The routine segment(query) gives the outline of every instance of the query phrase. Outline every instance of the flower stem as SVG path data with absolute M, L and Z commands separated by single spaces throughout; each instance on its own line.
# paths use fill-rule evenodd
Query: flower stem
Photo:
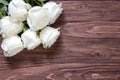
M 42 6 L 37 0 L 34 0 L 34 1 L 37 5 Z
M 41 6 L 45 5 L 44 4 L 44 2 L 43 1 L 39 1 L 41 2 Z
M 27 29 L 28 31 L 28 27 L 25 25 L 24 24 L 23 31 L 24 33 Z
M 0 18 L 4 17 L 3 16 L 1 12 L 0 13 Z
M 27 3 L 29 3 L 29 1 L 27 0 L 24 1 Z

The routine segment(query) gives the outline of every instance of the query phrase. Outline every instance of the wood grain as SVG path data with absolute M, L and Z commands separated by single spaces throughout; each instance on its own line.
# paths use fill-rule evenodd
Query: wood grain
M 114 65 L 108 64 L 95 64 L 97 65 L 92 64 L 88 64 L 74 63 L 68 63 L 64 64 L 53 64 L 39 67 L 35 67 L 23 68 L 17 69 L 10 71 L 11 70 L 6 70 L 6 72 L 4 72 L 1 74 L 0 75 L 4 74 L 6 74 L 2 76 L 1 79 L 6 80 L 27 80 L 25 79 L 30 80 L 119 80 L 120 78 L 120 72 L 119 68 L 120 66 L 115 64 Z
M 68 22 L 86 22 L 101 21 L 118 21 L 119 23 L 120 19 L 120 14 L 119 16 L 120 10 L 119 11 L 120 7 L 120 2 L 113 0 L 115 1 L 104 0 L 106 1 L 88 1 L 90 0 L 84 1 L 71 1 L 67 0 L 69 1 L 65 0 L 67 1 L 59 1 L 57 2 L 62 2 L 63 4 L 64 10 L 63 14 L 60 18 L 59 21 Z M 71 7 L 68 7 L 69 6 Z
M 62 15 L 60 17 L 55 24 L 54 24 L 50 26 L 60 27 L 61 29 L 62 34 L 56 43 L 49 49 L 43 49 L 41 45 L 33 50 L 28 51 L 26 50 L 23 51 L 17 55 L 13 57 L 9 58 L 5 58 L 3 55 L 2 49 L 0 47 L 0 80 L 120 80 L 120 1 L 118 0 L 66 0 L 54 0 L 52 1 L 57 1 L 57 3 L 61 2 L 63 3 L 64 11 Z M 1 43 L 2 39 L 0 36 L 0 41 Z

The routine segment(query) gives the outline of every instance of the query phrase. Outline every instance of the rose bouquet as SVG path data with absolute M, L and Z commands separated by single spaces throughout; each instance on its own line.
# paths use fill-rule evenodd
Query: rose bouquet
M 3 39 L 1 45 L 2 50 L 3 48 L 4 56 L 6 57 L 10 57 L 15 55 L 22 51 L 25 47 L 27 50 L 31 50 L 35 48 L 41 44 L 42 44 L 44 48 L 50 48 L 56 41 L 60 35 L 60 28 L 56 28 L 50 27 L 50 25 L 55 23 L 58 18 L 61 14 L 63 10 L 61 2 L 60 4 L 57 4 L 56 2 L 45 0 L 0 0 L 1 9 L 0 10 L 0 34 L 1 34 Z

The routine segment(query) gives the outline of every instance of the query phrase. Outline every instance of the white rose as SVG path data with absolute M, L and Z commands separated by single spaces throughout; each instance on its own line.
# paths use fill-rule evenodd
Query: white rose
M 15 35 L 21 32 L 23 27 L 23 24 L 19 22 L 18 24 L 17 22 L 15 23 L 11 21 L 10 20 L 8 16 L 3 18 L 0 20 L 0 26 L 2 37 L 7 37 Z
M 23 0 L 14 0 L 10 1 L 10 2 L 8 6 L 8 14 L 11 16 L 12 20 L 16 22 L 17 21 L 25 21 L 27 17 L 28 11 L 27 10 L 31 7 L 28 3 L 27 5 Z
M 50 48 L 56 41 L 60 35 L 60 33 L 59 28 L 56 29 L 48 26 L 47 27 L 43 29 L 40 33 L 40 38 L 42 42 L 44 48 Z
M 44 6 L 43 4 L 43 8 L 47 8 L 49 10 L 50 16 L 50 20 L 49 24 L 51 24 L 55 23 L 55 22 L 62 12 L 63 10 L 61 2 L 60 4 L 58 4 L 55 2 L 47 2 Z
M 36 7 L 31 8 L 28 13 L 28 15 L 27 22 L 31 30 L 36 31 L 37 31 L 43 28 L 48 25 L 49 21 L 49 14 L 48 9 L 45 9 L 38 6 L 34 6 Z
M 10 37 L 4 38 L 1 44 L 1 46 L 4 51 L 4 53 L 5 57 L 9 57 L 13 56 L 22 51 L 24 47 L 23 48 L 23 44 L 20 37 L 18 36 L 12 36 Z
M 24 32 L 21 36 L 22 40 L 24 44 L 24 47 L 28 49 L 29 50 L 33 49 L 40 45 L 41 43 L 41 41 L 39 37 L 36 32 L 32 31 L 29 29 L 28 30 Z

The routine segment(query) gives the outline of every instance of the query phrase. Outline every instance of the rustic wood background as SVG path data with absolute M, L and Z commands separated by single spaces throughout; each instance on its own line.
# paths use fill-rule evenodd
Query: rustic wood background
M 9 58 L 5 58 L 1 49 L 0 50 L 0 80 L 120 80 L 120 1 L 118 0 L 54 0 L 54 1 L 63 3 L 64 12 L 63 13 L 58 20 L 53 26 L 60 27 L 61 27 L 62 34 L 61 36 L 54 46 L 53 46 L 49 49 L 46 50 L 42 48 L 42 45 L 33 50 L 29 51 L 25 50 L 19 54 L 13 57 Z M 3 39 L 1 38 L 0 38 L 1 41 Z

